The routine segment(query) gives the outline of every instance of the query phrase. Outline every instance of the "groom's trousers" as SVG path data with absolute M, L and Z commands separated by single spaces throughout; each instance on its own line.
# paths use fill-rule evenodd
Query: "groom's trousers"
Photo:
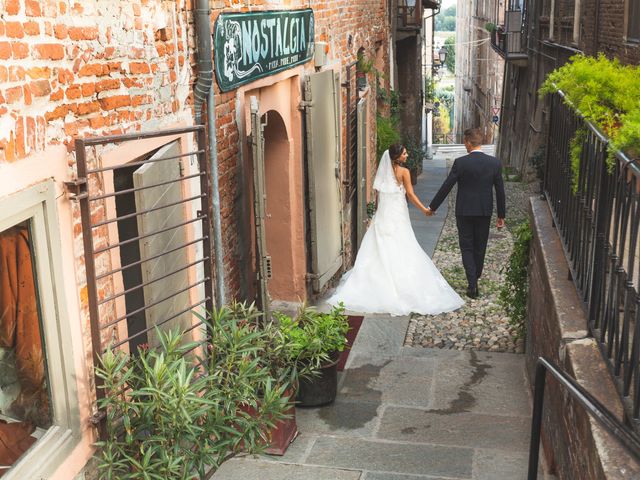
M 469 288 L 472 289 L 477 289 L 477 280 L 482 274 L 486 249 L 488 240 L 491 216 L 456 216 L 459 239 L 459 244 L 462 256 L 463 265 L 465 270 Z

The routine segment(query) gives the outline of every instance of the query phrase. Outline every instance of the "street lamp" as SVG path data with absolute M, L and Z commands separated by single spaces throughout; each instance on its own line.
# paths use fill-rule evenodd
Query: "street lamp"
M 440 70 L 445 64 L 446 59 L 447 55 L 447 51 L 443 45 L 437 52 L 438 54 L 437 63 L 434 59 L 432 70 L 432 77 L 438 76 L 438 79 L 441 80 L 443 72 Z
M 447 53 L 447 51 L 443 45 L 438 51 L 438 55 L 440 63 L 440 65 L 444 65 L 446 59 Z

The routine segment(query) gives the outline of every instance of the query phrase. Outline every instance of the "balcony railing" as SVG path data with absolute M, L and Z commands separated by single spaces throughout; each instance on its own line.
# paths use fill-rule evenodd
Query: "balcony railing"
M 520 10 L 509 10 L 505 12 L 505 25 L 499 27 L 491 33 L 491 42 L 493 49 L 501 55 L 507 61 L 511 61 L 526 65 L 528 57 L 525 47 L 525 30 L 523 24 L 523 12 Z
M 400 30 L 411 30 L 416 31 L 422 29 L 422 23 L 423 13 L 425 9 L 430 9 L 434 10 L 440 7 L 440 0 L 399 0 L 397 7 L 397 28 Z
M 398 3 L 398 21 L 397 25 L 399 29 L 420 30 L 422 26 L 422 3 L 418 1 L 405 0 Z

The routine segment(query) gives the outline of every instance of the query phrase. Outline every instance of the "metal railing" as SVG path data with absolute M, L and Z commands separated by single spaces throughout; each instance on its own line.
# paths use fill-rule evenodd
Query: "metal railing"
M 409 2 L 405 2 L 401 0 L 397 8 L 398 28 L 415 29 L 420 29 L 422 26 L 422 0 L 417 0 L 412 5 L 408 5 Z
M 523 22 L 523 12 L 520 10 L 507 10 L 505 13 L 505 25 L 499 27 L 491 32 L 491 44 L 494 50 L 504 57 L 507 61 L 512 60 L 523 60 L 529 58 L 525 49 L 526 44 L 525 37 L 526 33 Z
M 640 218 L 640 169 L 637 161 L 632 161 L 621 152 L 608 153 L 608 138 L 578 112 L 565 104 L 562 93 L 552 96 L 551 113 L 544 181 L 544 192 L 565 251 L 572 278 L 588 314 L 589 328 L 610 368 L 630 418 L 638 423 L 640 410 L 640 298 L 638 294 L 640 246 L 638 241 Z M 571 150 L 580 152 L 579 160 L 572 169 Z
M 605 407 L 571 377 L 548 360 L 540 356 L 537 362 L 535 376 L 535 387 L 528 469 L 528 480 L 536 480 L 538 471 L 542 418 L 546 380 L 546 373 L 551 373 L 554 377 L 578 403 L 582 405 L 587 413 L 593 417 L 629 451 L 636 459 L 640 459 L 640 438 L 630 429 L 624 425 Z
M 357 68 L 357 62 L 352 62 L 346 66 L 346 81 L 341 85 L 345 88 L 346 102 L 346 146 L 345 178 L 343 181 L 346 188 L 346 196 L 349 202 L 354 198 L 357 190 L 357 151 L 358 137 L 357 125 L 358 121 L 357 116 L 357 106 L 359 95 L 355 72 Z

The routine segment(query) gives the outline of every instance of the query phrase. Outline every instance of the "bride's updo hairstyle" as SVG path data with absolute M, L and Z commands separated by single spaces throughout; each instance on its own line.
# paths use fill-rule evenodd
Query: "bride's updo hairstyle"
M 396 165 L 400 165 L 399 158 L 402 154 L 405 149 L 405 146 L 401 144 L 397 143 L 396 144 L 392 144 L 388 149 L 390 158 L 392 162 L 392 164 Z

